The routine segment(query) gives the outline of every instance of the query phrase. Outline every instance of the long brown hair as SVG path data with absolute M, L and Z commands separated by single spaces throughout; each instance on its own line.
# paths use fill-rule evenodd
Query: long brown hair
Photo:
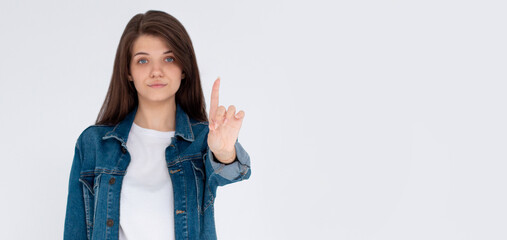
M 130 20 L 125 28 L 120 40 L 117 50 L 110 84 L 105 99 L 95 123 L 97 125 L 114 125 L 120 122 L 131 111 L 138 105 L 138 98 L 136 89 L 132 81 L 128 81 L 128 76 L 130 73 L 130 65 L 132 54 L 133 43 L 140 35 L 145 34 L 161 37 L 166 40 L 171 47 L 176 58 L 179 62 L 185 75 L 185 79 L 182 79 L 180 87 L 176 93 L 175 100 L 179 104 L 189 117 L 199 121 L 208 121 L 204 97 L 201 85 L 200 76 L 192 43 L 190 38 L 187 32 L 183 26 L 176 18 L 169 14 L 161 11 L 154 10 L 150 10 L 143 14 L 141 13 L 136 15 Z

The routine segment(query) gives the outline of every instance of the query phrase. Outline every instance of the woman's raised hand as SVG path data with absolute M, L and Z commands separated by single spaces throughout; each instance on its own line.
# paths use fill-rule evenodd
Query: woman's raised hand
M 212 88 L 209 118 L 209 129 L 210 129 L 207 142 L 210 149 L 218 160 L 223 163 L 230 163 L 234 161 L 236 157 L 235 145 L 245 114 L 241 109 L 236 115 L 236 109 L 234 105 L 230 105 L 227 110 L 224 106 L 219 106 L 219 96 L 220 78 L 217 78 L 214 83 Z

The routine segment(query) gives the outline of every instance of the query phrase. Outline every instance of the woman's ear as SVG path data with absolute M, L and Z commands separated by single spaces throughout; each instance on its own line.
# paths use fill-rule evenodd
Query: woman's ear
M 181 79 L 184 79 L 185 77 L 185 72 L 182 72 L 182 73 L 181 77 L 182 75 Z

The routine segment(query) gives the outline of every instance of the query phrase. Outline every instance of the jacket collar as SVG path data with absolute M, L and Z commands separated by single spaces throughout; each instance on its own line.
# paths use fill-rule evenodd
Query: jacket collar
M 129 133 L 137 111 L 139 106 L 137 104 L 132 111 L 128 113 L 124 119 L 120 122 L 114 126 L 113 130 L 106 133 L 102 138 L 104 140 L 111 138 L 115 138 L 120 141 L 122 145 L 126 145 Z M 178 103 L 176 103 L 176 125 L 175 136 L 179 136 L 188 141 L 193 142 L 194 140 L 194 135 L 191 126 L 190 120 L 188 116 Z

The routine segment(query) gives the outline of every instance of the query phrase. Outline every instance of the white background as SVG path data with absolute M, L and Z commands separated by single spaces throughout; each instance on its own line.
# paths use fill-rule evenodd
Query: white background
M 233 104 L 246 113 L 239 139 L 252 158 L 252 174 L 249 180 L 219 188 L 215 208 L 218 239 L 506 239 L 507 210 L 506 173 L 507 116 L 506 112 L 507 6 L 503 1 L 320 1 L 191 1 L 167 1 L 112 1 L 80 2 L 61 1 L 1 2 L 0 7 L 1 56 L 0 61 L 0 148 L 1 156 L 0 239 L 62 239 L 68 182 L 75 142 L 80 133 L 95 121 L 109 85 L 115 53 L 123 29 L 133 15 L 152 9 L 166 11 L 180 20 L 193 39 L 208 108 L 212 82 L 221 75 L 220 104 L 227 106 Z

